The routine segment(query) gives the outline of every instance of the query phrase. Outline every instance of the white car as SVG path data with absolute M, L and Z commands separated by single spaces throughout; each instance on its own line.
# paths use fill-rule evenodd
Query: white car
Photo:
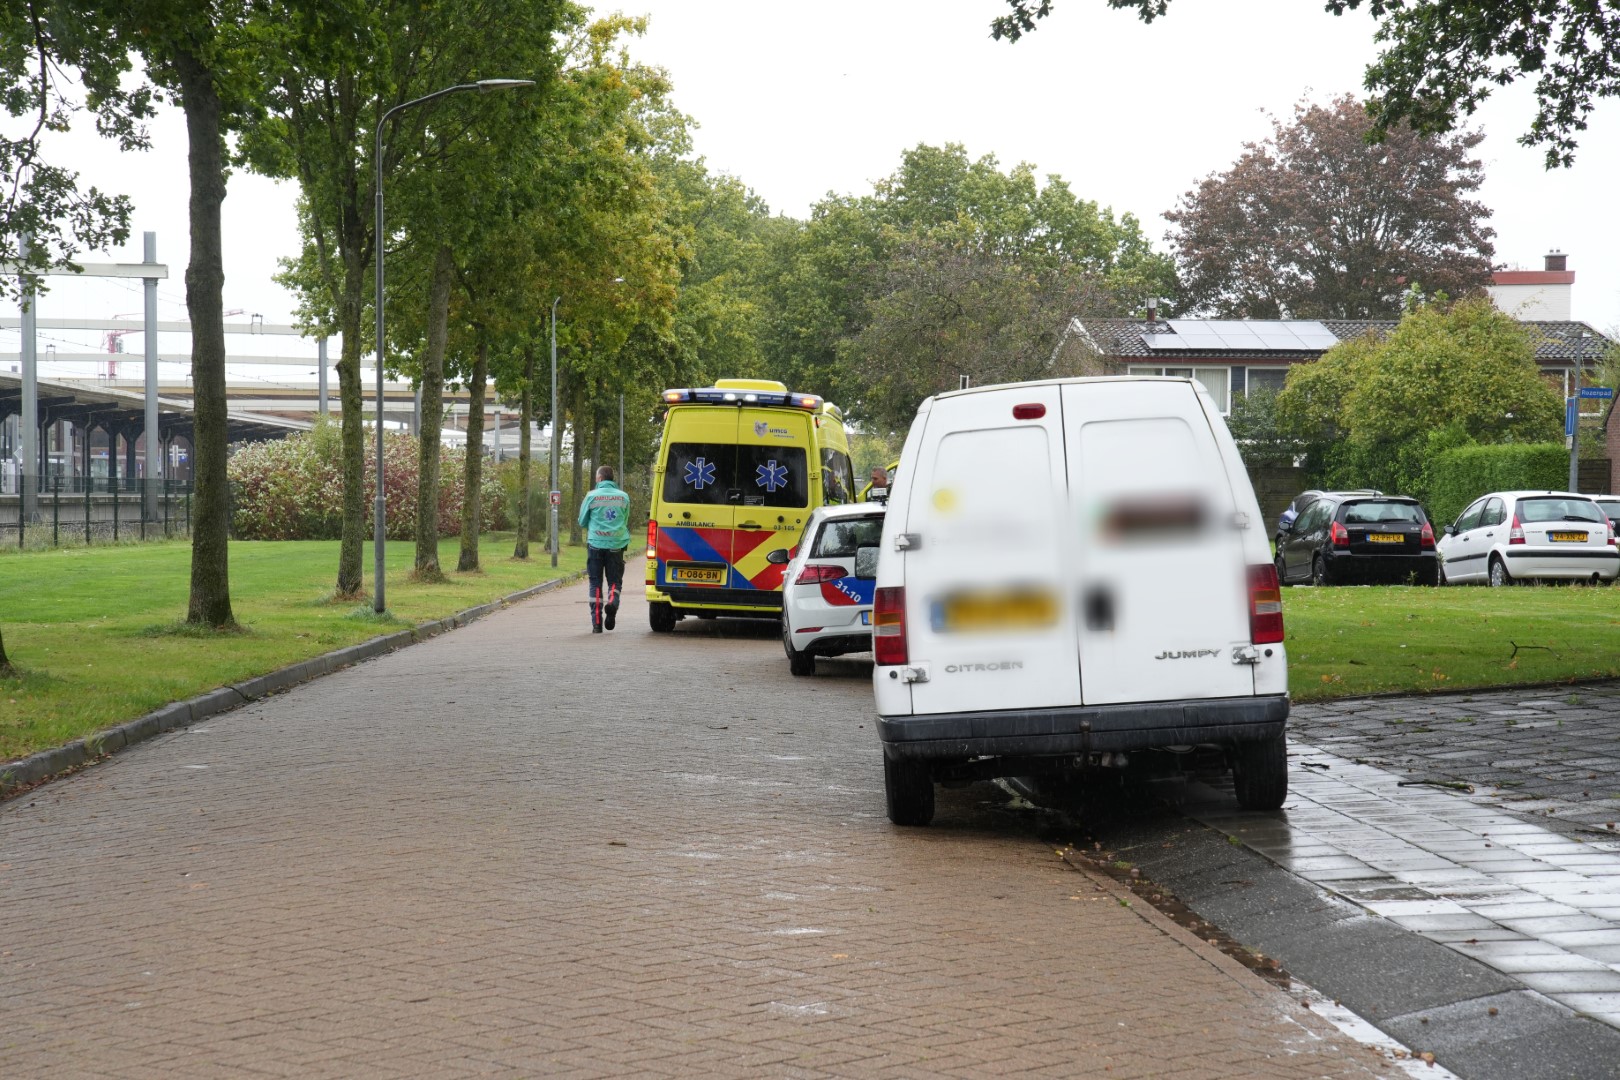
M 795 555 L 782 548 L 768 553 L 769 562 L 787 564 L 783 580 L 782 640 L 792 674 L 799 676 L 814 675 L 815 659 L 871 650 L 871 613 L 885 507 L 870 502 L 816 508 L 811 517 Z
M 1598 581 L 1613 581 L 1620 573 L 1620 552 L 1610 520 L 1591 497 L 1565 491 L 1509 491 L 1486 494 L 1468 506 L 1438 542 L 1442 584 L 1483 583 L 1501 587 L 1519 580 L 1552 579 Z

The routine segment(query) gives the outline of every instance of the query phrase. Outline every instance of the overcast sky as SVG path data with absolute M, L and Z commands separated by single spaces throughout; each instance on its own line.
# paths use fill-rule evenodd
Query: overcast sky
M 1016 46 L 990 40 L 987 28 L 1003 0 L 630 0 L 622 10 L 651 16 L 649 34 L 633 46 L 635 54 L 670 71 L 677 106 L 696 120 L 695 147 L 714 170 L 737 175 L 779 212 L 801 217 L 825 194 L 858 192 L 894 170 L 905 147 L 959 141 L 973 157 L 992 154 L 1006 166 L 1021 161 L 1066 179 L 1078 195 L 1138 216 L 1148 236 L 1165 251 L 1163 213 L 1201 178 L 1231 165 L 1246 142 L 1270 134 L 1266 111 L 1286 116 L 1302 97 L 1320 100 L 1360 88 L 1364 68 L 1375 54 L 1372 19 L 1361 13 L 1335 19 L 1314 0 L 1176 0 L 1168 16 L 1149 27 L 1098 0 L 1058 0 L 1054 15 Z M 1620 170 L 1620 102 L 1605 101 L 1582 140 L 1574 169 L 1545 172 L 1541 153 L 1515 144 L 1532 119 L 1533 97 L 1522 87 L 1499 92 L 1473 121 L 1485 131 L 1483 202 L 1492 210 L 1499 263 L 1539 270 L 1544 252 L 1562 249 L 1575 273 L 1574 316 L 1612 335 L 1620 326 L 1620 219 L 1613 196 Z M 156 150 L 127 156 L 86 136 L 73 140 L 74 160 L 88 181 L 135 197 L 135 236 L 114 258 L 138 262 L 141 230 L 153 229 L 172 276 L 160 289 L 160 318 L 183 318 L 186 198 L 183 122 L 174 114 L 155 126 Z M 296 249 L 292 187 L 248 175 L 233 176 L 225 206 L 226 307 L 290 322 L 293 299 L 270 280 L 278 258 Z M 139 283 L 57 281 L 40 315 L 105 317 L 141 311 Z M 296 339 L 232 338 L 227 345 L 235 355 L 314 355 Z M 60 351 L 97 348 L 96 333 L 49 332 Z M 310 381 L 304 369 L 261 369 L 270 381 Z M 0 330 L 0 351 L 16 351 L 17 332 Z M 163 340 L 163 350 L 179 352 L 184 340 Z

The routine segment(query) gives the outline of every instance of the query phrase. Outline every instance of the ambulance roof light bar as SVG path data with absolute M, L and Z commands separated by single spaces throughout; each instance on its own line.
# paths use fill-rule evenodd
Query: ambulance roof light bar
M 666 389 L 661 396 L 664 404 L 710 403 L 744 405 L 785 406 L 815 412 L 823 408 L 824 400 L 818 395 L 771 391 L 740 391 L 711 387 L 703 388 Z

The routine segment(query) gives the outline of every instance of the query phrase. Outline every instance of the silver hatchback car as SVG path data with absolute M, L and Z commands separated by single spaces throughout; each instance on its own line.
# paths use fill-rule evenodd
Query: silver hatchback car
M 793 675 L 814 675 L 816 656 L 828 657 L 871 650 L 871 619 L 878 557 L 885 507 L 872 502 L 816 508 L 812 515 L 795 555 L 781 548 L 767 554 L 768 561 L 787 565 L 783 580 L 782 641 Z
M 1610 520 L 1591 497 L 1571 492 L 1545 491 L 1511 491 L 1486 494 L 1467 507 L 1438 543 L 1442 584 L 1483 583 L 1501 587 L 1522 580 L 1552 579 L 1597 581 L 1614 581 L 1620 574 L 1620 552 Z

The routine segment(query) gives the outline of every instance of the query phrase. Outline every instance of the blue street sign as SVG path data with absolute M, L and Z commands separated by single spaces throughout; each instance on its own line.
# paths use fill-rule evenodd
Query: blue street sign
M 1584 387 L 1579 389 L 1579 397 L 1585 399 L 1611 399 L 1614 395 L 1613 389 L 1608 387 Z
M 1565 434 L 1567 438 L 1574 435 L 1576 430 L 1578 399 L 1569 397 L 1566 401 L 1566 413 Z

